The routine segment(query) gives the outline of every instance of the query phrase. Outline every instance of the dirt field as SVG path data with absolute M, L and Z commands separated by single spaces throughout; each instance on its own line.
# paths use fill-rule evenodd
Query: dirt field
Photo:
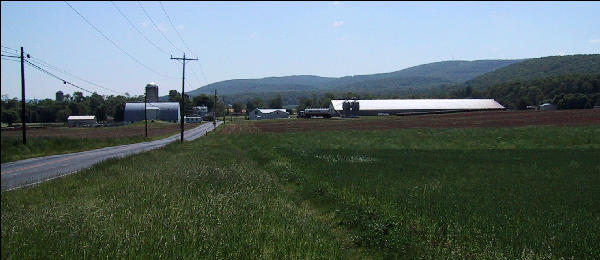
M 424 115 L 404 116 L 366 117 L 355 119 L 291 119 L 287 120 L 283 119 L 277 120 L 245 122 L 240 124 L 226 126 L 220 134 L 248 132 L 288 132 L 342 130 L 372 130 L 427 127 L 438 128 L 483 127 L 508 127 L 537 125 L 542 126 L 562 126 L 591 125 L 600 124 L 600 110 L 584 109 L 578 110 L 532 111 L 490 111 Z
M 54 127 L 42 128 L 35 128 L 27 129 L 27 136 L 32 137 L 62 137 L 85 138 L 112 138 L 136 136 L 142 136 L 145 134 L 144 129 L 144 124 L 136 124 L 127 126 L 111 127 L 83 128 Z M 174 123 L 152 123 L 148 122 L 148 136 L 152 137 L 178 133 L 181 125 Z M 21 136 L 21 128 L 10 130 L 2 130 L 2 136 Z M 186 130 L 196 126 L 199 124 L 183 124 Z

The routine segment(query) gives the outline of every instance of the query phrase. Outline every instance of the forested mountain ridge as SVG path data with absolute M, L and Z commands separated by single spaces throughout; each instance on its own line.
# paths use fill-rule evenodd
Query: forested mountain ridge
M 217 82 L 185 93 L 191 96 L 213 93 L 215 89 L 222 95 L 233 95 L 248 94 L 248 96 L 255 96 L 260 93 L 271 92 L 279 92 L 283 95 L 287 92 L 317 92 L 321 93 L 328 92 L 345 92 L 350 91 L 368 93 L 394 92 L 403 88 L 415 88 L 459 84 L 477 76 L 514 63 L 520 60 L 479 60 L 475 61 L 447 61 L 431 63 L 412 67 L 394 72 L 365 75 L 348 76 L 336 78 L 307 75 L 299 75 L 279 77 L 271 77 L 259 79 L 240 79 Z
M 590 54 L 588 55 L 553 56 L 526 60 L 485 74 L 458 86 L 452 86 L 458 90 L 452 91 L 452 96 L 467 98 L 477 98 L 482 97 L 495 99 L 508 108 L 513 109 L 523 109 L 527 106 L 533 106 L 548 102 L 557 105 L 559 109 L 578 108 L 589 108 L 600 105 L 600 54 Z
M 600 54 L 584 54 L 580 55 L 558 56 L 553 56 L 529 59 L 486 73 L 466 82 L 464 86 L 470 86 L 475 89 L 480 89 L 503 83 L 514 81 L 528 81 L 550 77 L 575 74 L 584 75 L 600 75 Z

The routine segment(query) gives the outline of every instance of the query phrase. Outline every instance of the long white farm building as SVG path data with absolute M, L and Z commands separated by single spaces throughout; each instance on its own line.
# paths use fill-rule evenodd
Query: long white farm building
M 256 108 L 248 114 L 249 119 L 252 120 L 277 119 L 278 118 L 289 118 L 289 114 L 287 113 L 285 109 L 268 109 Z
M 467 111 L 488 110 L 502 110 L 506 108 L 493 99 L 388 99 L 384 100 L 357 100 L 359 105 L 358 116 L 365 116 L 385 114 L 393 115 L 402 113 L 423 112 Z M 330 107 L 334 109 L 338 114 L 343 115 L 343 103 L 349 100 L 332 100 Z

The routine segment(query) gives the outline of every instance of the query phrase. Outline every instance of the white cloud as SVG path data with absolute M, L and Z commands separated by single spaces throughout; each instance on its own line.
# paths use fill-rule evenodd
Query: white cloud
M 600 43 L 600 39 L 592 39 L 588 41 L 590 42 L 588 43 Z
M 335 1 L 331 4 L 335 5 L 339 5 L 340 3 L 340 1 Z
M 344 23 L 344 21 L 342 20 L 338 21 L 334 21 L 332 25 L 334 27 L 339 27 L 343 25 Z

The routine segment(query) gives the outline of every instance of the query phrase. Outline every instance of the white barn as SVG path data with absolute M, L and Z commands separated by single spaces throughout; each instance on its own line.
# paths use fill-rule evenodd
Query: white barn
M 257 108 L 250 112 L 248 116 L 250 120 L 274 119 L 281 118 L 289 118 L 289 114 L 287 113 L 285 109 L 265 109 Z
M 69 127 L 81 127 L 85 126 L 92 127 L 97 125 L 96 115 L 86 115 L 84 116 L 68 116 L 67 120 Z
M 394 115 L 402 113 L 423 112 L 465 111 L 490 110 L 503 110 L 506 108 L 493 99 L 388 99 L 386 100 L 355 100 L 359 102 L 359 108 L 358 115 L 365 116 L 384 114 Z M 343 114 L 343 104 L 345 100 L 332 100 L 330 107 L 334 109 L 339 115 Z

